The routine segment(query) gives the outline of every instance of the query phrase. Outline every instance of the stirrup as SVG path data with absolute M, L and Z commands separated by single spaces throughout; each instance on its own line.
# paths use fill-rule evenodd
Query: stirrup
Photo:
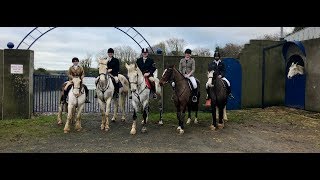
M 157 94 L 155 93 L 153 93 L 153 99 L 157 99 Z
M 193 102 L 197 102 L 197 96 L 193 96 L 192 99 Z

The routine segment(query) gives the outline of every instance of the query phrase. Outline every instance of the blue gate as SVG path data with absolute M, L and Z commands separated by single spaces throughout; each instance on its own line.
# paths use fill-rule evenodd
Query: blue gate
M 286 78 L 289 71 L 289 67 L 291 66 L 292 62 L 297 63 L 300 65 L 304 66 L 304 63 L 302 58 L 298 55 L 294 55 L 289 58 L 289 59 L 286 64 L 286 72 L 285 91 L 285 105 L 289 107 L 303 109 L 305 108 L 305 93 L 306 79 L 306 75 L 297 75 L 290 79 Z
M 232 99 L 228 98 L 227 109 L 228 110 L 232 110 L 241 109 L 241 102 L 242 78 L 242 70 L 241 65 L 237 59 L 231 58 L 224 58 L 223 60 L 223 64 L 224 62 L 226 68 L 226 72 L 225 77 L 229 80 L 231 85 L 231 89 L 232 93 L 235 98 L 236 99 Z

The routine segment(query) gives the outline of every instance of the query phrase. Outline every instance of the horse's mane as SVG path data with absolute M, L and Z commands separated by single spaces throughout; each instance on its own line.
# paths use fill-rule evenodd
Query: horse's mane
M 175 66 L 176 65 L 167 65 L 167 68 L 171 68 L 177 70 L 178 73 L 182 75 L 181 76 L 185 77 L 184 76 Z

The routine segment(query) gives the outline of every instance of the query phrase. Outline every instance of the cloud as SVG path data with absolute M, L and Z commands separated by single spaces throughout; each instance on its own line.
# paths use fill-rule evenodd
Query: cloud
M 130 46 L 135 50 L 140 53 L 140 48 L 133 40 L 123 33 L 113 27 L 60 27 L 53 30 L 39 39 L 31 48 L 35 53 L 35 68 L 43 67 L 52 70 L 66 70 L 71 64 L 72 57 L 85 58 L 89 54 L 95 54 L 101 50 L 124 45 Z M 136 29 L 144 36 L 151 46 L 155 44 L 173 37 L 185 39 L 187 43 L 187 47 L 193 49 L 199 47 L 209 48 L 213 51 L 216 45 L 222 46 L 227 43 L 235 43 L 242 44 L 265 34 L 276 33 L 280 32 L 280 27 L 137 27 Z M 4 49 L 9 41 L 14 43 L 16 48 L 18 44 L 23 38 L 34 27 L 0 27 L 0 48 Z M 121 28 L 133 37 L 137 34 L 131 29 L 126 28 Z M 142 41 L 142 39 L 137 39 L 141 44 L 142 47 L 147 47 L 147 43 Z M 39 30 L 44 33 L 48 28 L 40 26 Z M 30 45 L 33 41 L 32 37 L 25 40 Z M 37 37 L 41 34 L 36 31 L 31 35 Z M 285 28 L 285 32 L 293 29 Z M 27 47 L 27 45 L 23 44 L 21 46 Z M 93 66 L 96 64 L 93 61 Z

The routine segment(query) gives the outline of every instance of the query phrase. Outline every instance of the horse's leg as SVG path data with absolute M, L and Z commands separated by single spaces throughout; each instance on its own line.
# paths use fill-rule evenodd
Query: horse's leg
M 109 124 L 109 116 L 110 108 L 112 97 L 109 97 L 106 102 L 106 113 L 105 117 L 106 115 L 105 127 L 105 131 L 108 131 L 110 129 Z
M 186 106 L 181 106 L 180 109 L 181 115 L 180 113 L 181 124 L 181 128 L 179 133 L 182 134 L 184 133 L 184 122 L 185 116 Z
M 62 118 L 63 104 L 61 103 L 59 103 L 58 110 L 58 118 L 57 116 L 58 125 L 62 125 L 63 123 Z
M 224 106 L 219 106 L 219 119 L 218 128 L 221 129 L 224 127 L 223 118 L 223 114 Z
M 163 109 L 161 101 L 159 103 L 159 110 L 160 116 L 158 124 L 161 125 L 163 125 Z M 161 96 L 161 98 L 162 98 L 162 97 Z
M 136 134 L 136 127 L 137 113 L 136 115 L 137 110 L 135 109 L 138 109 L 134 106 L 133 118 L 133 122 L 132 127 L 130 133 L 131 134 L 133 135 Z
M 80 131 L 82 129 L 81 124 L 81 114 L 84 108 L 85 104 L 83 104 L 79 106 L 78 109 L 77 113 L 76 120 L 75 130 Z
M 189 103 L 188 106 L 188 118 L 186 124 L 189 125 L 191 121 L 191 103 Z
M 70 130 L 70 124 L 71 120 L 73 117 L 72 118 L 73 113 L 72 108 L 73 110 L 73 106 L 69 104 L 68 107 L 68 112 L 67 119 L 64 129 L 64 133 L 68 133 Z
M 148 100 L 147 100 L 143 102 L 143 120 L 144 118 L 143 122 L 144 122 L 142 126 L 143 126 L 141 132 L 143 133 L 147 132 L 147 127 L 146 127 L 149 111 Z
M 76 108 L 75 105 L 72 109 L 72 118 L 71 123 L 74 124 L 75 124 L 75 120 L 76 116 L 75 117 L 76 113 Z
M 105 118 L 106 120 L 105 115 L 105 110 L 106 106 L 104 102 L 103 102 L 99 99 L 98 98 L 99 107 L 100 105 L 100 110 L 102 118 L 101 126 L 101 130 L 104 130 L 105 128 Z
M 220 118 L 219 117 L 219 109 L 217 105 L 216 107 L 216 119 Z
M 120 94 L 119 100 L 119 104 L 120 110 L 122 115 L 121 120 L 122 121 L 124 122 L 125 120 L 125 98 L 127 97 L 125 93 L 121 93 L 123 94 Z
M 111 120 L 113 122 L 115 122 L 117 118 L 118 107 L 119 103 L 118 102 L 120 98 L 120 97 L 117 99 L 113 99 L 114 105 L 114 111 L 113 116 Z
M 179 133 L 181 129 L 181 115 L 180 108 L 177 108 L 177 113 L 178 125 L 179 123 L 177 130 Z
M 213 130 L 215 130 L 217 126 L 216 117 L 216 106 L 215 102 L 211 100 L 211 105 L 212 119 L 212 124 L 210 125 L 210 129 Z
M 223 113 L 223 119 L 224 121 L 228 121 L 226 110 L 226 106 L 224 106 Z
M 198 103 L 195 108 L 195 118 L 194 123 L 197 124 L 198 124 L 198 118 L 197 120 L 198 116 Z

